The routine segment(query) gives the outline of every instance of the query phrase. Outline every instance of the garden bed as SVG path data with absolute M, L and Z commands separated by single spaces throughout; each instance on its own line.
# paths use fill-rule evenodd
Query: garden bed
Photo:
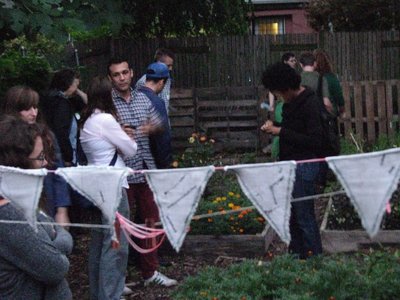
M 370 238 L 366 231 L 361 226 L 361 222 L 348 199 L 345 195 L 333 198 L 330 198 L 324 214 L 323 220 L 320 228 L 323 247 L 324 251 L 328 253 L 349 252 L 361 250 L 367 248 L 373 248 L 377 246 L 387 246 L 400 245 L 400 230 L 398 220 L 399 216 L 398 211 L 399 190 L 397 190 L 392 197 L 392 213 L 385 216 L 382 224 L 382 228 L 374 238 Z

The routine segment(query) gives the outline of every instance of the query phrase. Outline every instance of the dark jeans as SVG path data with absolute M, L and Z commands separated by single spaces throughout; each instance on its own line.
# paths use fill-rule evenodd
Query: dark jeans
M 314 206 L 314 200 L 304 200 L 306 201 L 293 202 L 291 208 L 290 227 L 291 241 L 289 247 L 289 252 L 295 254 L 301 259 L 305 259 L 313 255 L 317 255 L 322 253 L 322 247 L 320 234 L 315 215 Z M 315 182 L 319 169 L 319 164 L 317 163 L 297 164 L 295 184 L 292 195 L 295 198 L 309 196 L 315 194 Z

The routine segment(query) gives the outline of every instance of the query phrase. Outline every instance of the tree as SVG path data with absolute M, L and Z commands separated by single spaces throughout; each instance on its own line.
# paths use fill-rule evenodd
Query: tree
M 249 4 L 244 0 L 182 0 L 178 1 L 166 0 L 159 0 L 137 1 L 123 0 L 126 11 L 131 17 L 133 21 L 131 24 L 125 24 L 122 29 L 121 35 L 136 37 L 160 37 L 192 36 L 216 34 L 241 34 L 247 32 L 248 28 L 248 24 L 246 19 L 249 8 Z
M 105 24 L 109 26 L 111 32 L 118 33 L 123 22 L 130 22 L 121 7 L 121 0 L 106 1 L 98 0 L 85 1 L 81 0 L 0 0 L 0 33 L 3 39 L 11 39 L 23 33 L 28 39 L 36 37 L 37 33 L 41 33 L 53 38 L 60 40 L 65 39 L 69 31 L 74 30 L 78 30 L 83 31 L 98 27 Z
M 395 29 L 400 29 L 400 0 L 354 0 L 350 1 L 346 0 L 310 0 L 307 10 L 309 23 L 316 30 L 353 31 L 386 30 Z

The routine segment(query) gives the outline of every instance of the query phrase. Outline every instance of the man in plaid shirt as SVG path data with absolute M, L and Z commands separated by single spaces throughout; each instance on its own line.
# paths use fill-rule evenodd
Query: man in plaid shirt
M 163 123 L 161 118 L 156 109 L 148 97 L 142 92 L 131 88 L 133 73 L 127 60 L 122 58 L 110 59 L 108 66 L 108 71 L 109 77 L 113 84 L 112 96 L 114 103 L 119 115 L 119 120 L 123 128 L 128 135 L 135 139 L 138 146 L 136 155 L 125 159 L 126 165 L 134 170 L 151 169 L 156 169 L 154 158 L 151 151 L 149 136 L 162 130 Z M 155 203 L 153 194 L 147 183 L 143 174 L 136 173 L 128 177 L 129 188 L 128 193 L 128 199 L 131 207 L 136 206 L 135 222 L 139 223 L 145 223 L 150 225 L 160 221 L 158 209 Z M 177 281 L 169 278 L 157 271 L 159 265 L 157 250 L 147 254 L 139 254 L 139 266 L 146 285 L 154 283 L 166 286 L 176 285 Z M 154 93 L 159 93 L 165 85 L 165 79 L 156 87 Z M 142 248 L 147 248 L 141 239 L 138 243 Z

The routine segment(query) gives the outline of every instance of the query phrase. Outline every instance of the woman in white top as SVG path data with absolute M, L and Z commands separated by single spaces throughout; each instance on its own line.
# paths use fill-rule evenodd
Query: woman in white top
M 95 77 L 91 82 L 88 91 L 88 105 L 81 118 L 80 133 L 80 140 L 82 149 L 86 155 L 88 161 L 88 165 L 103 166 L 114 165 L 117 167 L 124 167 L 125 165 L 122 157 L 128 157 L 136 154 L 137 146 L 136 142 L 124 132 L 117 120 L 118 118 L 113 102 L 111 94 L 111 82 L 105 77 Z M 119 299 L 122 295 L 125 283 L 125 276 L 128 258 L 128 243 L 124 235 L 120 233 L 120 246 L 117 250 L 112 248 L 111 238 L 112 238 L 110 230 L 92 230 L 91 241 L 89 247 L 89 277 L 90 299 L 106 300 Z M 121 202 L 118 208 L 118 212 L 129 219 L 129 207 L 125 189 L 123 189 Z M 100 218 L 100 212 L 97 213 Z M 104 219 L 101 220 L 105 223 Z

